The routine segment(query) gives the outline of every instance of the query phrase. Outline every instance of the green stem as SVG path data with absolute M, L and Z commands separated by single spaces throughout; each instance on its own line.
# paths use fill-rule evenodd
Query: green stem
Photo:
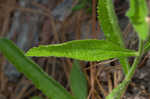
M 121 95 L 123 95 L 123 94 L 126 90 L 127 87 L 130 82 L 137 67 L 142 55 L 144 51 L 143 44 L 144 46 L 143 42 L 144 41 L 140 39 L 139 42 L 139 49 L 138 50 L 139 56 L 136 57 L 132 65 L 132 66 L 129 71 L 125 77 L 125 78 L 122 83 L 117 86 L 117 88 L 113 89 L 113 91 L 105 98 L 108 99 L 120 99 Z
M 136 57 L 133 64 L 132 65 L 131 69 L 130 69 L 128 74 L 126 75 L 125 80 L 130 81 L 136 69 L 141 58 L 144 50 L 143 45 L 144 45 L 143 40 L 139 40 L 139 49 L 138 53 L 139 51 L 139 56 Z
M 148 39 L 144 45 L 144 53 L 147 53 L 150 49 L 150 37 L 148 37 Z
M 129 71 L 125 78 L 125 79 L 126 80 L 122 81 L 126 83 L 124 88 L 122 89 L 124 89 L 122 93 L 123 96 L 123 94 L 126 90 L 126 89 L 132 78 L 134 74 L 140 60 L 144 51 L 143 45 L 144 45 L 143 39 L 142 41 L 140 38 L 139 43 L 139 49 L 138 47 L 139 56 L 136 57 L 132 65 L 132 66 Z

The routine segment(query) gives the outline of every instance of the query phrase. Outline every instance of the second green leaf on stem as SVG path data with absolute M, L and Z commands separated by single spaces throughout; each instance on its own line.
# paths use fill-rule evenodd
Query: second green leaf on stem
M 120 46 L 113 43 L 109 41 L 105 40 L 75 40 L 73 41 L 72 41 L 60 44 L 42 45 L 38 47 L 34 47 L 29 50 L 26 54 L 28 56 L 49 56 L 64 57 L 76 59 L 80 60 L 89 61 L 100 61 L 109 59 L 114 58 L 123 57 L 134 56 L 138 56 L 138 53 L 135 51 L 130 50 L 123 48 L 120 47 Z

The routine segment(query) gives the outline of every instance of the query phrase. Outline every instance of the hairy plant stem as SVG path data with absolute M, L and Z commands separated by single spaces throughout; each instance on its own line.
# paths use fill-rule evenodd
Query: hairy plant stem
M 128 86 L 128 85 L 130 82 L 134 74 L 136 69 L 143 54 L 144 50 L 144 41 L 140 39 L 139 42 L 138 50 L 139 54 L 140 55 L 136 57 L 132 65 L 132 66 L 129 71 L 124 80 L 124 82 L 127 82 L 127 85 L 123 88 L 124 90 L 122 93 L 122 97 L 125 92 Z
M 133 76 L 136 69 L 141 58 L 143 54 L 144 49 L 143 44 L 144 46 L 144 41 L 140 39 L 139 42 L 139 49 L 138 47 L 139 56 L 136 57 L 133 63 L 131 68 L 130 69 L 128 74 L 126 75 L 125 80 L 130 81 Z
M 125 78 L 122 83 L 121 83 L 114 89 L 113 90 L 106 98 L 107 99 L 120 99 L 121 95 L 122 97 L 125 92 L 127 88 L 127 87 L 131 81 L 132 78 L 134 74 L 140 60 L 142 56 L 144 51 L 144 46 L 143 48 L 144 42 L 144 41 L 140 39 L 139 38 L 139 42 L 138 51 L 139 55 L 135 58 L 133 63 L 132 66 L 129 71 L 126 75 Z

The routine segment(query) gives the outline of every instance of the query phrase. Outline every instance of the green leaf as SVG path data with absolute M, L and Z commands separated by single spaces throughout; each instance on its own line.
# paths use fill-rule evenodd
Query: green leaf
M 73 93 L 73 95 L 74 95 L 76 99 L 87 99 L 88 94 L 87 81 L 85 76 L 82 71 L 81 72 L 80 66 L 78 61 L 74 61 L 74 62 L 71 72 L 70 77 L 70 81 L 71 89 Z
M 98 11 L 97 9 L 98 15 L 98 19 L 101 25 L 101 27 L 107 39 L 111 41 L 120 45 L 121 46 L 125 45 L 124 44 L 122 39 L 120 27 L 119 27 L 117 18 L 114 11 L 114 8 L 112 0 L 98 0 Z
M 91 61 L 97 61 L 106 60 L 112 58 L 120 57 L 137 56 L 138 54 L 137 52 L 130 50 L 122 48 L 117 45 L 116 45 L 111 42 L 104 40 L 76 40 L 72 41 L 60 44 L 42 45 L 38 47 L 31 48 L 26 54 L 28 56 L 51 56 L 62 57 L 66 57 L 80 60 Z
M 133 26 L 138 34 L 140 38 L 140 39 L 145 40 L 146 40 L 147 36 L 148 38 L 149 27 L 147 21 L 146 23 L 146 18 L 148 15 L 148 10 L 146 2 L 146 0 L 130 0 L 130 8 L 126 15 L 130 18 L 131 24 L 132 22 Z
M 50 77 L 36 64 L 29 58 L 23 55 L 25 54 L 13 43 L 9 40 L 4 38 L 0 38 L 0 50 L 9 61 L 16 67 L 18 71 L 22 72 L 27 77 L 31 80 L 32 80 L 33 84 L 42 91 L 46 95 L 51 99 L 74 99 L 61 85 Z
M 118 44 L 122 47 L 125 48 L 122 37 L 120 27 L 119 28 L 117 17 L 115 13 L 113 4 L 112 0 L 98 0 L 98 11 L 97 9 L 98 15 L 98 19 L 101 25 L 103 31 L 107 40 L 109 40 L 116 44 Z M 123 68 L 124 73 L 127 74 L 129 70 L 130 67 L 129 66 L 128 59 L 126 58 L 119 58 L 121 64 Z

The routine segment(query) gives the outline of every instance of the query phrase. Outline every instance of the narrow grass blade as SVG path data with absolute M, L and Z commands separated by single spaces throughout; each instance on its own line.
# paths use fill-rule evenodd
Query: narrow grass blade
M 19 48 L 18 49 L 16 45 L 9 40 L 4 38 L 0 38 L 0 50 L 4 55 L 17 69 L 18 70 L 23 73 L 27 77 L 31 80 L 32 80 L 33 84 L 42 91 L 46 95 L 51 99 L 74 99 L 61 85 L 50 77 L 44 72 L 43 71 L 41 68 L 30 59 L 28 57 L 24 56 L 24 54 Z
M 133 25 L 134 28 L 138 34 L 140 39 L 145 40 L 146 40 L 146 39 L 148 36 L 149 29 L 148 22 L 146 22 L 146 19 L 148 15 L 148 10 L 146 2 L 146 0 L 130 0 L 130 8 L 127 13 L 126 15 L 128 16 L 130 20 Z
M 78 99 L 87 99 L 88 94 L 87 81 L 84 74 L 83 73 L 80 68 L 80 66 L 78 62 L 79 61 L 74 61 L 70 76 L 70 81 L 71 89 L 75 98 Z
M 133 56 L 137 56 L 138 54 L 137 52 L 130 50 L 122 48 L 117 45 L 105 40 L 76 40 L 72 41 L 60 44 L 42 45 L 38 47 L 34 47 L 29 50 L 26 54 L 28 56 L 51 56 L 62 57 L 66 57 L 80 60 L 91 61 L 97 61 L 106 60 L 111 58 L 124 57 Z

